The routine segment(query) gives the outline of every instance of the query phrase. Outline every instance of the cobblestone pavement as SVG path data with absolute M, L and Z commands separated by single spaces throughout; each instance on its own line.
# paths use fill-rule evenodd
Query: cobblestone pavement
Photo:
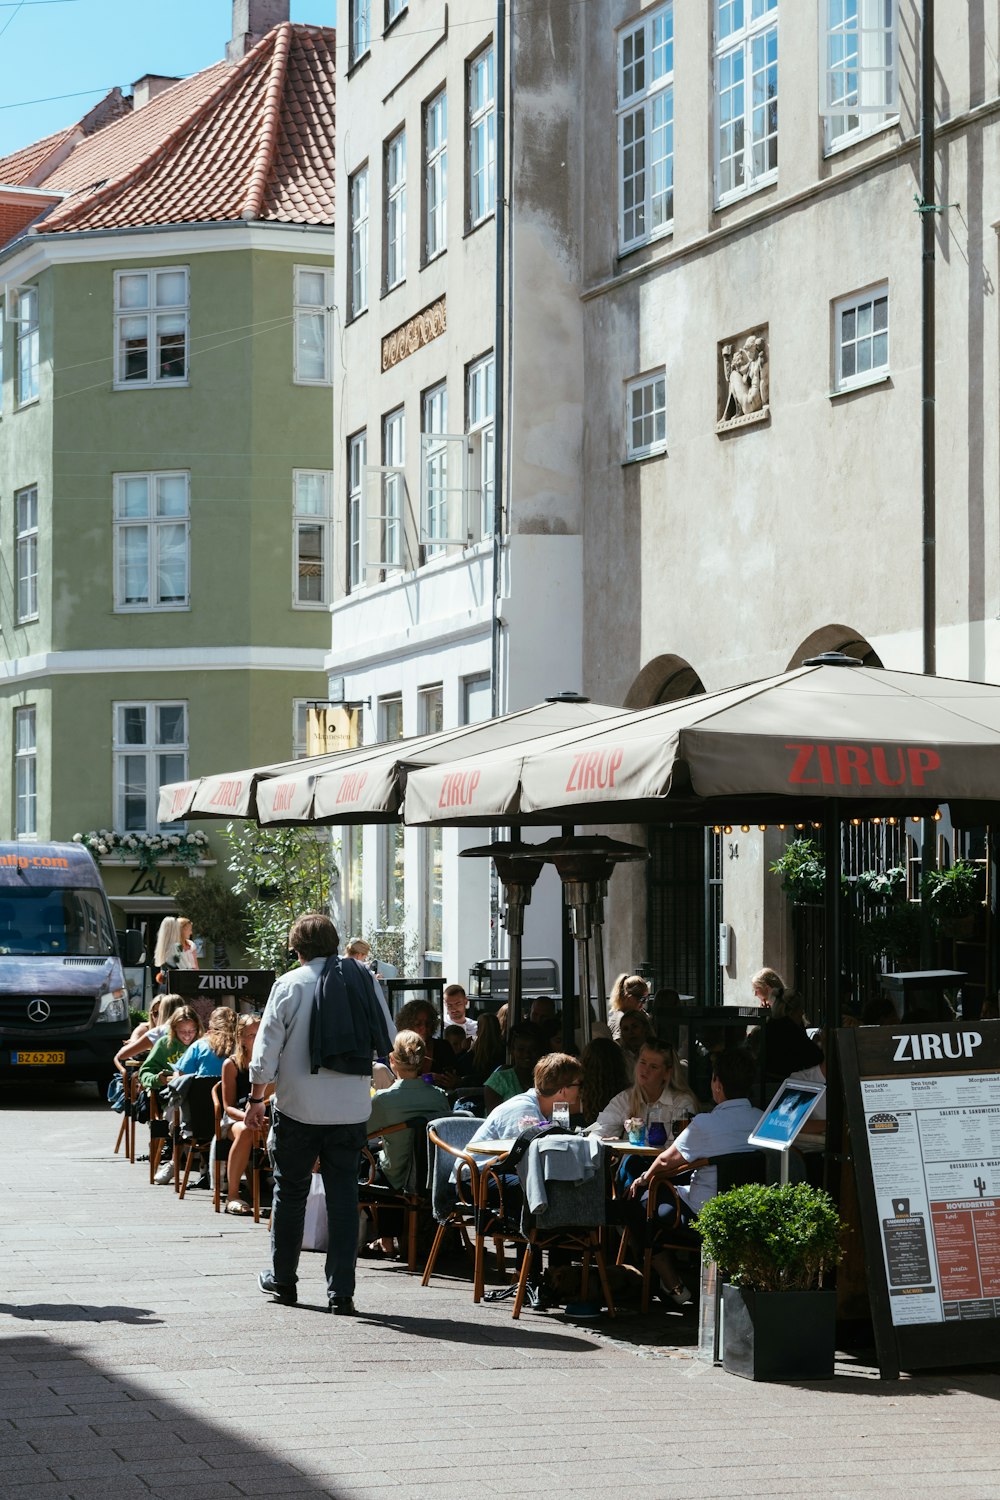
M 425 1290 L 398 1265 L 361 1264 L 356 1321 L 327 1316 L 319 1257 L 306 1257 L 297 1309 L 269 1304 L 255 1288 L 256 1272 L 267 1263 L 266 1232 L 249 1221 L 216 1217 L 204 1191 L 178 1201 L 170 1188 L 148 1186 L 145 1168 L 112 1157 L 116 1118 L 81 1085 L 41 1097 L 6 1089 L 2 1105 L 4 1201 L 0 1309 L 0 1500 L 234 1500 L 237 1496 L 370 1498 L 385 1490 L 399 1499 L 468 1500 L 475 1494 L 521 1498 L 554 1491 L 581 1500 L 627 1492 L 655 1499 L 773 1496 L 1000 1498 L 1000 1380 L 997 1369 L 880 1382 L 869 1365 L 844 1362 L 835 1381 L 811 1386 L 758 1386 L 724 1374 L 691 1356 L 691 1318 L 660 1312 L 591 1328 L 527 1310 L 515 1325 L 505 1304 L 474 1308 L 469 1286 L 455 1274 Z

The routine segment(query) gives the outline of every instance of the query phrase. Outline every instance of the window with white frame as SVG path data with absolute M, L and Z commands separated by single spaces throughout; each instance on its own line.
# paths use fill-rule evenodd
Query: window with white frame
M 462 678 L 462 723 L 466 725 L 483 723 L 491 718 L 491 675 L 487 672 Z
M 385 285 L 387 292 L 405 279 L 406 265 L 406 133 L 404 128 L 398 132 L 386 143 L 384 162 L 385 204 Z
M 120 832 L 144 832 L 159 829 L 177 829 L 181 824 L 157 824 L 158 787 L 166 783 L 185 780 L 187 776 L 188 729 L 186 702 L 120 702 L 113 705 L 113 765 L 115 829 Z
M 328 557 L 332 476 L 331 471 L 295 470 L 293 476 L 294 506 L 294 569 L 293 602 L 296 607 L 325 607 L 328 602 Z
M 618 52 L 619 239 L 623 252 L 669 231 L 673 218 L 673 0 L 646 14 L 619 34 Z
M 428 261 L 446 249 L 447 207 L 447 93 L 442 89 L 424 108 L 424 261 Z
M 495 364 L 492 352 L 468 365 L 466 372 L 467 429 L 469 436 L 469 467 L 470 489 L 478 489 L 480 497 L 480 516 L 476 519 L 482 536 L 492 535 L 494 528 L 494 464 Z
M 821 0 L 821 16 L 825 15 L 825 24 L 820 24 L 820 68 L 821 112 L 824 117 L 826 151 L 876 132 L 898 114 L 898 0 Z
M 15 500 L 16 623 L 21 624 L 38 618 L 38 486 L 32 486 L 16 493 Z
M 294 379 L 297 384 L 328 385 L 332 382 L 331 342 L 333 301 L 333 272 L 324 268 L 299 266 L 294 271 Z
M 352 66 L 369 52 L 371 43 L 371 0 L 350 0 L 350 40 L 349 63 Z
M 189 502 L 190 477 L 185 471 L 114 475 L 114 497 L 115 611 L 185 609 L 189 604 L 190 507 Z
M 420 933 L 425 973 L 430 974 L 440 973 L 443 943 L 443 838 L 440 826 L 420 830 L 421 880 L 421 910 Z M 443 728 L 443 687 L 439 684 L 418 690 L 418 734 L 438 734 Z
M 363 577 L 362 543 L 363 521 L 363 484 L 364 472 L 367 461 L 367 431 L 361 431 L 348 439 L 348 451 L 347 539 L 348 543 L 348 588 L 353 589 L 361 584 Z
M 16 348 L 17 404 L 22 405 L 37 399 L 39 395 L 39 378 L 40 356 L 38 296 L 37 287 L 28 287 L 18 291 L 16 303 Z
M 778 172 L 778 0 L 716 0 L 715 63 L 716 202 L 722 204 L 774 180 Z
M 304 758 L 308 753 L 308 722 L 309 700 L 294 699 L 292 703 L 292 760 Z
M 840 391 L 874 382 L 889 374 L 889 346 L 888 285 L 884 283 L 877 287 L 837 301 L 834 305 L 835 339 L 835 390 Z
M 369 172 L 366 164 L 351 177 L 349 187 L 350 209 L 350 233 L 349 256 L 350 311 L 352 318 L 364 311 L 368 306 L 369 206 Z
M 447 422 L 447 386 L 443 383 L 423 393 L 421 414 L 423 495 L 422 500 L 423 523 L 422 530 L 428 556 L 435 555 L 447 534 L 448 471 Z
M 495 96 L 495 75 L 494 50 L 491 43 L 471 61 L 468 68 L 468 131 L 469 227 L 475 227 L 495 211 L 496 185 Z
M 116 356 L 115 382 L 118 387 L 165 386 L 188 381 L 189 277 L 185 266 L 139 271 L 115 272 Z
M 662 371 L 629 381 L 626 386 L 626 407 L 627 457 L 630 461 L 666 451 L 665 373 Z
M 34 706 L 17 707 L 14 712 L 15 830 L 17 838 L 34 837 L 37 833 L 37 763 L 36 710 Z
M 385 531 L 382 538 L 383 556 L 391 566 L 402 566 L 403 501 L 405 482 L 405 408 L 400 407 L 384 416 L 382 424 L 382 459 L 384 474 L 384 498 L 382 522 Z
M 386 29 L 395 22 L 407 7 L 408 0 L 385 0 L 385 27 Z
M 403 927 L 406 915 L 405 898 L 404 829 L 401 821 L 383 826 L 380 830 L 380 878 L 379 907 L 389 928 L 398 930 Z M 391 742 L 403 738 L 403 705 L 400 695 L 380 699 L 378 703 L 378 737 L 380 742 Z

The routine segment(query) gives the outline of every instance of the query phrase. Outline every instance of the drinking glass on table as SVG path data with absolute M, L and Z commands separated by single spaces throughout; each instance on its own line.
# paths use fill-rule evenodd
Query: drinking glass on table
M 570 1127 L 570 1107 L 568 1102 L 554 1103 L 552 1114 L 552 1124 L 559 1127 L 564 1130 L 569 1131 Z
M 684 1116 L 676 1119 L 672 1121 L 672 1138 L 675 1142 L 678 1137 L 687 1127 L 690 1123 L 690 1116 Z
M 667 1137 L 667 1131 L 662 1115 L 662 1110 L 660 1106 L 654 1106 L 650 1111 L 648 1119 L 646 1134 L 646 1142 L 651 1147 L 661 1148 L 666 1145 Z

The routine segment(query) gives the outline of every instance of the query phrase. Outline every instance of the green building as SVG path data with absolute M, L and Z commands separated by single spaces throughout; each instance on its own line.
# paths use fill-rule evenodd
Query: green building
M 185 80 L 148 75 L 125 97 L 118 89 L 72 128 L 0 161 L 0 393 L 0 764 L 0 838 L 68 839 L 95 829 L 137 837 L 185 829 L 157 827 L 157 790 L 163 781 L 303 754 L 306 701 L 327 696 L 323 664 L 329 641 L 333 386 L 331 373 L 335 34 L 332 29 L 290 25 L 288 0 L 238 0 L 226 59 Z M 120 922 L 136 925 L 173 910 L 171 862 L 146 870 L 109 855 L 103 873 Z M 201 867 L 225 853 L 211 832 Z

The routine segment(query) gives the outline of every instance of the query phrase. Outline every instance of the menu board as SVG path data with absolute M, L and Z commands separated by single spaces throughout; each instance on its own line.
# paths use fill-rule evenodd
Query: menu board
M 869 1267 L 880 1265 L 885 1279 L 871 1277 L 870 1292 L 880 1358 L 890 1339 L 905 1367 L 974 1359 L 1000 1341 L 1000 1023 L 924 1023 L 838 1032 L 852 1154 L 856 1168 Z

